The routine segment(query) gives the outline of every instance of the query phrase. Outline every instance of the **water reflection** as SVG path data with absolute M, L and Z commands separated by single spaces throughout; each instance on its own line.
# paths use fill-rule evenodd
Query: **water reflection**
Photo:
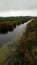
M 23 32 L 26 31 L 27 24 L 33 20 L 31 20 L 23 24 L 20 24 L 18 27 L 18 25 L 14 27 L 11 26 L 7 27 L 2 27 L 0 30 L 0 46 L 1 46 L 12 39 L 14 39 L 19 36 L 22 35 Z
M 13 26 L 6 27 L 6 26 L 1 29 L 0 34 L 0 46 L 9 41 L 12 39 L 14 39 L 18 36 L 22 35 L 23 31 L 25 31 L 27 26 L 28 22 L 27 23 L 21 24 L 18 26 L 19 25 L 12 27 Z M 30 21 L 29 20 L 29 22 L 30 22 Z
M 9 41 L 12 39 L 16 38 L 18 35 L 22 35 L 23 32 L 25 27 L 27 26 L 24 24 L 20 24 L 18 27 L 18 24 L 15 28 L 7 30 L 6 28 L 3 32 L 3 29 L 0 35 L 0 46 Z
M 0 23 L 0 34 L 4 34 L 8 33 L 9 30 L 10 32 L 13 31 L 16 27 L 16 25 L 15 24 L 11 25 L 12 24 L 8 25 L 6 23 L 2 23 L 1 25 Z M 20 24 L 19 22 L 17 26 L 21 25 Z
M 9 30 L 11 32 L 17 27 L 13 27 L 9 28 L 5 27 L 3 28 L 4 29 L 0 28 L 0 34 L 7 34 Z

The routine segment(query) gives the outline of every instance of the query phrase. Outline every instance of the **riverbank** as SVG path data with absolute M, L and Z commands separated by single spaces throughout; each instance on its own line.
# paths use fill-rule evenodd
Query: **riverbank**
M 19 56 L 18 56 L 21 63 L 21 64 L 19 62 L 19 65 L 24 65 L 24 64 L 27 65 L 37 65 L 37 19 L 34 19 L 34 20 L 29 23 L 28 22 L 27 28 L 24 34 L 23 33 L 23 37 L 19 39 L 18 43 L 19 42 L 18 44 L 17 51 L 17 52 Z

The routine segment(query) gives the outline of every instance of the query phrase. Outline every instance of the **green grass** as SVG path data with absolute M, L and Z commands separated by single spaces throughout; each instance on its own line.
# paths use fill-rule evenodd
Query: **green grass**
M 10 42 L 6 43 L 1 47 L 0 48 L 0 65 L 8 65 L 8 64 L 11 58 L 13 60 L 12 63 L 15 61 L 13 59 L 15 58 L 13 57 L 15 53 L 16 49 L 16 44 L 17 42 L 15 38 L 13 41 L 13 38 Z M 14 64 L 12 64 L 12 65 L 13 65 Z

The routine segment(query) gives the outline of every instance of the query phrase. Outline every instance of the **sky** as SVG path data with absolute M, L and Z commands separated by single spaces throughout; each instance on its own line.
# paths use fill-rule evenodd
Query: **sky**
M 37 0 L 0 0 L 0 16 L 37 16 Z

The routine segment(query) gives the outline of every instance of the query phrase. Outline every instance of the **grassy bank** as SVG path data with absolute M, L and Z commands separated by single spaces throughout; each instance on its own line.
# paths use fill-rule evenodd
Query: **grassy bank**
M 0 65 L 14 65 L 15 60 L 14 62 L 16 55 L 16 48 L 17 40 L 16 42 L 17 37 L 16 39 L 12 39 L 11 41 L 6 43 L 2 46 L 0 48 Z
M 25 33 L 24 33 L 22 38 L 20 38 L 18 42 L 19 42 L 17 49 L 18 57 L 20 61 L 19 65 L 37 65 L 37 19 L 36 19 L 32 21 L 27 25 L 27 28 Z

